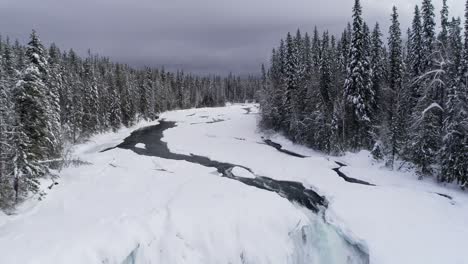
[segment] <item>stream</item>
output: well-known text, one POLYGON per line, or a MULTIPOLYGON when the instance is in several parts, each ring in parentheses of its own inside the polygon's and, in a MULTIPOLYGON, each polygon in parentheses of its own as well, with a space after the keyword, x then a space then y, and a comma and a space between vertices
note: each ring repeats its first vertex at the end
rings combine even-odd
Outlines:
MULTIPOLYGON (((374 186, 376 185, 362 180, 361 180, 350 177, 341 171, 341 168, 346 167, 347 165, 343 163, 335 161, 335 163, 340 167, 332 169, 337 173, 337 175, 340 177, 346 181, 346 182, 358 184, 370 186, 374 186)), ((263 140, 265 144, 274 148, 280 152, 281 152, 288 155, 299 158, 307 158, 307 156, 290 151, 283 148, 281 144, 275 142, 269 139, 263 139, 263 140)))
MULTIPOLYGON (((188 155, 173 153, 169 150, 166 142, 162 141, 164 131, 178 126, 175 122, 167 121, 162 120, 156 125, 139 129, 135 131, 120 144, 116 147, 103 150, 103 152, 116 148, 127 149, 141 155, 156 157, 175 160, 181 160, 201 165, 207 167, 215 168, 221 176, 267 191, 273 192, 295 204, 307 209, 314 213, 315 217, 313 221, 313 225, 302 229, 300 234, 292 235, 297 242, 300 253, 296 253, 295 259, 292 263, 303 264, 318 259, 310 254, 310 250, 320 251, 317 253, 328 260, 319 262, 320 263, 342 263, 343 259, 347 260, 342 264, 354 264, 369 263, 369 256, 366 249, 361 245, 347 238, 342 236, 322 219, 323 213, 327 208, 328 203, 326 199, 315 191, 311 189, 306 188, 302 183, 290 181, 281 181, 262 176, 256 175, 253 170, 245 166, 213 160, 207 157, 193 154, 188 155), (330 251, 325 242, 318 240, 317 233, 321 233, 326 238, 325 241, 334 240, 339 240, 342 245, 340 253, 324 251, 330 251), (247 178, 235 176, 232 171, 236 166, 247 170, 255 176, 255 178, 247 178), (146 144, 146 148, 139 148, 135 146, 139 143, 146 144)), ((138 263, 136 262, 124 262, 127 263, 138 263)))

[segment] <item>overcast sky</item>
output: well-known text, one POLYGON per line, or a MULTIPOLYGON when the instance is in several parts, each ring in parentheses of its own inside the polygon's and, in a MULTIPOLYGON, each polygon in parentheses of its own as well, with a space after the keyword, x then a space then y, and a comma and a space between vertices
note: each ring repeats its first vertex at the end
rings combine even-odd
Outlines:
MULTIPOLYGON (((179 68, 196 73, 222 73, 233 72, 238 74, 257 73, 261 63, 267 61, 271 50, 288 31, 295 31, 298 27, 303 31, 312 31, 315 24, 321 30, 329 29, 334 34, 340 33, 350 18, 353 0, 151 0, 0 0, 0 33, 25 42, 32 28, 36 29, 45 43, 56 42, 59 47, 68 49, 72 48, 83 55, 88 49, 119 62, 127 63, 135 67, 164 65, 169 69, 179 68)), ((382 25, 384 32, 388 30, 390 12, 393 5, 398 6, 403 28, 408 27, 415 4, 419 4, 423 0, 362 0, 365 16, 368 23, 373 24, 378 20, 382 25)), ((463 16, 464 0, 448 0, 452 16, 463 16)), ((442 0, 433 0, 438 15, 442 0)))

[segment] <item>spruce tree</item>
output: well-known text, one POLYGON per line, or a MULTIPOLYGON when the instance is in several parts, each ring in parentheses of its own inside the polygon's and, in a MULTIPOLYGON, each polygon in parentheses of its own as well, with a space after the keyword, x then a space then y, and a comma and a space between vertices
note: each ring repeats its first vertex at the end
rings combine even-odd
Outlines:
POLYGON ((284 98, 285 115, 283 127, 287 133, 293 135, 297 132, 296 128, 297 122, 296 110, 294 108, 295 104, 294 100, 296 96, 300 83, 300 67, 299 52, 297 42, 289 32, 286 39, 286 48, 285 71, 285 82, 286 88, 284 98))
POLYGON ((13 94, 15 121, 12 143, 14 150, 13 160, 14 168, 16 199, 17 200, 30 191, 37 191, 37 178, 43 176, 46 172, 46 168, 38 162, 47 157, 47 148, 50 143, 48 136, 47 100, 45 96, 46 86, 41 76, 47 71, 47 62, 44 55, 44 50, 35 32, 33 30, 26 54, 28 58, 28 63, 27 68, 23 71, 21 79, 14 89, 13 94))
POLYGON ((62 74, 63 70, 60 59, 60 53, 55 44, 52 44, 49 50, 49 56, 48 60, 49 68, 49 73, 46 80, 47 86, 47 90, 46 95, 48 103, 48 129, 51 140, 51 143, 49 147, 49 157, 58 158, 61 154, 63 145, 62 132, 61 111, 60 93, 63 88, 63 76, 62 74))
POLYGON ((154 111, 154 91, 152 85, 151 74, 151 70, 150 68, 146 68, 145 72, 144 72, 140 86, 139 95, 140 97, 139 102, 139 111, 142 117, 146 120, 153 120, 155 116, 154 111))
POLYGON ((116 80, 115 83, 117 90, 119 93, 120 102, 121 110, 120 109, 121 117, 121 121, 124 126, 129 127, 132 123, 133 116, 132 115, 132 107, 130 98, 129 89, 128 77, 123 69, 124 65, 116 64, 115 76, 116 80))
POLYGON ((122 123, 122 118, 120 94, 116 87, 114 85, 113 78, 112 74, 108 76, 109 80, 109 89, 108 93, 109 95, 109 107, 108 122, 113 131, 116 131, 121 127, 122 123))
POLYGON ((319 33, 317 27, 314 27, 314 34, 313 34, 311 50, 312 56, 312 63, 314 68, 317 69, 318 69, 320 62, 320 38, 319 33))
POLYGON ((84 78, 83 89, 83 107, 82 126, 83 136, 88 137, 98 132, 99 128, 98 108, 99 104, 99 96, 98 92, 97 83, 94 66, 92 62, 92 58, 90 52, 88 52, 88 57, 85 61, 84 65, 83 80, 84 78))
POLYGON ((414 108, 419 100, 422 93, 420 82, 416 81, 420 77, 424 70, 424 53, 423 46, 422 25, 420 12, 418 6, 415 7, 413 22, 412 21, 412 26, 410 44, 408 54, 409 60, 408 58, 409 63, 408 68, 409 72, 410 84, 408 85, 410 90, 409 94, 409 98, 410 102, 409 107, 410 109, 414 108))
POLYGON ((362 18, 362 8, 359 0, 355 0, 353 11, 353 25, 350 61, 348 67, 348 71, 347 78, 345 82, 344 94, 347 102, 347 106, 349 114, 346 119, 346 129, 349 136, 350 144, 352 148, 357 149, 363 147, 370 147, 370 134, 371 112, 372 105, 374 101, 374 93, 372 90, 371 84, 368 78, 368 72, 367 68, 369 63, 365 48, 366 39, 364 22, 362 18))
POLYGON ((331 92, 332 88, 331 56, 330 47, 330 40, 328 32, 324 32, 322 39, 322 43, 320 61, 320 83, 319 83, 321 99, 321 112, 325 114, 323 114, 322 123, 320 127, 322 128, 319 134, 317 141, 321 143, 319 149, 323 150, 329 153, 332 151, 330 139, 332 126, 334 109, 331 92))
POLYGON ((413 110, 410 125, 410 143, 407 148, 410 158, 420 169, 421 176, 433 174, 435 165, 440 151, 442 136, 442 125, 444 109, 444 104, 443 100, 445 71, 446 63, 443 54, 435 49, 435 35, 434 8, 430 0, 424 0, 422 8, 422 21, 423 19, 422 33, 423 59, 421 76, 418 77, 416 81, 419 85, 419 98, 413 110))
MULTIPOLYGON (((3 53, 0 57, 0 132, 0 204, 0 208, 7 199, 10 183, 10 179, 9 177, 11 173, 9 164, 11 164, 10 155, 12 148, 11 143, 10 145, 8 135, 12 128, 12 111, 11 92, 15 84, 14 82, 16 75, 14 68, 14 64, 12 56, 11 49, 8 38, 2 49, 3 53)), ((6 202, 3 206, 7 206, 6 202)))
POLYGON ((66 105, 67 113, 64 120, 67 132, 68 131, 67 136, 74 144, 82 140, 81 132, 84 113, 84 109, 83 100, 84 85, 82 77, 80 78, 83 73, 83 68, 81 60, 73 50, 70 50, 67 55, 67 63, 68 61, 67 70, 66 83, 64 84, 67 88, 66 97, 66 105))
POLYGON ((307 103, 308 83, 306 71, 308 67, 305 59, 308 55, 307 56, 308 51, 305 46, 305 41, 301 34, 299 30, 297 30, 294 40, 296 55, 298 63, 296 67, 295 74, 297 81, 297 86, 293 94, 292 107, 293 114, 292 115, 292 121, 290 129, 293 135, 295 135, 294 139, 298 142, 304 142, 304 137, 301 132, 302 132, 304 128, 304 124, 305 112, 307 107, 307 103))
MULTIPOLYGON (((6 193, 6 189, 9 184, 8 178, 10 173, 9 174, 8 167, 9 153, 11 149, 7 135, 9 132, 11 123, 9 121, 11 113, 9 108, 10 102, 10 98, 8 92, 9 88, 5 79, 1 74, 0 76, 0 208, 1 208, 7 205, 2 205, 6 202, 8 194, 6 193)), ((1 70, 0 74, 3 73, 1 70)))
POLYGON ((436 27, 435 18, 434 7, 431 0, 423 0, 422 7, 422 38, 423 58, 424 62, 423 67, 423 73, 432 69, 432 63, 433 53, 435 49, 435 25, 436 27))
POLYGON ((272 84, 271 101, 271 111, 270 116, 271 120, 271 124, 274 129, 280 129, 283 121, 284 115, 283 100, 285 85, 284 80, 285 70, 285 47, 284 42, 285 41, 281 40, 278 50, 273 52, 271 61, 272 65, 271 70, 271 80, 272 84))
POLYGON ((438 45, 440 50, 446 50, 448 45, 448 37, 449 31, 448 33, 449 27, 449 12, 447 2, 447 0, 443 0, 443 4, 442 9, 440 13, 441 25, 441 29, 438 36, 438 45))
POLYGON ((372 108, 376 116, 380 111, 379 107, 381 107, 380 104, 382 93, 382 88, 385 75, 384 55, 383 47, 382 34, 380 30, 380 26, 377 22, 372 32, 371 49, 371 57, 370 62, 372 73, 372 88, 375 94, 374 104, 372 108))
POLYGON ((308 33, 306 33, 304 37, 302 53, 302 63, 304 67, 304 78, 305 84, 303 85, 307 86, 309 85, 312 77, 313 62, 312 43, 310 37, 308 33))
POLYGON ((460 46, 461 36, 460 20, 453 19, 450 28, 450 35, 449 39, 451 54, 451 60, 455 61, 451 71, 455 72, 458 67, 459 70, 456 80, 459 80, 452 83, 449 88, 446 107, 447 114, 444 120, 444 129, 445 135, 443 139, 443 147, 441 159, 442 161, 440 180, 444 182, 450 182, 455 181, 463 188, 468 187, 468 2, 467 0, 465 10, 464 35, 464 44, 460 46))
MULTIPOLYGON (((453 82, 450 83, 447 100, 446 107, 447 114, 444 120, 444 129, 445 135, 443 139, 443 146, 441 158, 441 173, 439 180, 443 182, 451 182, 455 181, 463 188, 468 187, 468 107, 468 101, 466 89, 468 83, 459 77, 466 73, 456 71, 460 68, 462 61, 462 52, 460 20, 453 19, 449 31, 448 43, 450 46, 450 60, 453 64, 450 71, 453 82)), ((464 53, 468 52, 465 49, 464 53)))
POLYGON ((388 131, 387 137, 390 157, 388 165, 393 168, 394 161, 399 152, 401 145, 401 139, 404 135, 403 128, 404 127, 403 106, 402 102, 404 98, 403 89, 403 72, 404 68, 403 63, 403 50, 400 25, 398 18, 397 8, 394 5, 391 20, 391 25, 389 31, 389 40, 388 44, 389 50, 389 88, 386 97, 388 101, 385 117, 387 123, 388 131))
POLYGON ((465 9, 465 13, 464 32, 464 41, 462 57, 461 66, 461 73, 462 82, 464 83, 468 83, 468 33, 468 0, 466 2, 465 9))
POLYGON ((28 58, 28 63, 27 68, 23 71, 21 80, 16 86, 14 93, 15 110, 18 120, 19 125, 29 142, 29 148, 24 151, 29 152, 39 160, 46 157, 46 150, 49 143, 48 132, 48 121, 47 117, 48 111, 47 106, 46 91, 47 87, 42 78, 47 69, 47 62, 44 56, 44 52, 43 47, 39 40, 35 31, 33 30, 26 54, 28 58))

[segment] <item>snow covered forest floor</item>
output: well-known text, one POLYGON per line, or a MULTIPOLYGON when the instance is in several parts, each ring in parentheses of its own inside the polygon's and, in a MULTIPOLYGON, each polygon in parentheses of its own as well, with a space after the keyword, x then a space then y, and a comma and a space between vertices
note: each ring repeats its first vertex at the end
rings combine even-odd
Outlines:
MULTIPOLYGON (((252 104, 234 104, 226 107, 182 110, 164 113, 160 119, 177 122, 177 127, 165 130, 163 139, 173 153, 205 156, 213 160, 241 165, 251 169, 255 175, 237 166, 232 172, 235 176, 251 178, 259 175, 278 180, 300 182, 327 199, 328 207, 317 214, 290 202, 276 193, 259 189, 219 175, 216 169, 180 160, 172 160, 140 155, 130 150, 116 148, 105 152, 100 151, 119 145, 134 130, 159 123, 143 122, 132 128, 121 129, 118 133, 108 133, 95 136, 87 143, 75 147, 74 157, 92 164, 63 169, 56 185, 51 185, 51 180, 44 180, 42 185, 45 195, 40 202, 36 196, 25 202, 13 215, 0 214, 0 254, 2 263, 207 263, 365 263, 362 255, 357 255, 353 248, 358 247, 369 254, 370 263, 387 264, 468 263, 465 252, 468 239, 468 195, 458 189, 436 184, 431 178, 420 182, 412 172, 390 171, 372 160, 368 152, 350 153, 342 157, 330 157, 291 142, 278 134, 265 134, 257 128, 259 106, 252 104), (339 170, 348 177, 374 184, 367 185, 345 181, 333 169, 340 167, 336 162, 346 165, 339 170), (306 156, 303 158, 279 151, 263 141, 267 138, 282 145, 282 149, 306 156)), ((145 145, 139 142, 135 147, 145 149, 145 145)))

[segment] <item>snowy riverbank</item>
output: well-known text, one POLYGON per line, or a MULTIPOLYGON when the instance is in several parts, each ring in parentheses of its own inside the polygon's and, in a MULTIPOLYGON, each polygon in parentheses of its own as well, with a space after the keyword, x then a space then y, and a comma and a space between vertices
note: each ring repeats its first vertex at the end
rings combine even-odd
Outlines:
MULTIPOLYGON (((135 129, 158 123, 143 123, 134 128, 96 136, 89 143, 77 146, 74 155, 93 164, 64 170, 57 186, 48 191, 43 201, 27 201, 14 216, 0 215, 0 253, 5 263, 254 263, 345 263, 349 260, 356 259, 343 237, 359 243, 370 252, 370 263, 455 263, 468 263, 462 253, 468 241, 468 195, 458 190, 440 187, 429 180, 421 183, 410 173, 391 172, 372 163, 365 152, 332 158, 294 144, 277 135, 272 136, 273 140, 282 144, 284 148, 309 157, 303 158, 287 155, 263 143, 261 134, 256 127, 258 110, 255 105, 233 105, 223 108, 182 110, 163 114, 161 118, 177 122, 178 126, 165 131, 163 139, 173 153, 202 155, 217 161, 236 164, 250 168, 255 174, 277 180, 296 181, 326 197, 329 203, 324 217, 331 226, 323 222, 322 218, 276 194, 221 177, 215 169, 188 162, 139 155, 129 150, 115 149, 100 154, 103 149, 118 145, 135 129), (368 186, 346 182, 331 169, 337 167, 335 160, 350 165, 341 169, 350 177, 371 182, 377 186, 368 186)), ((237 167, 232 171, 236 176, 252 178, 252 174, 237 167)), ((141 143, 136 146, 144 151, 148 146, 141 143)))

